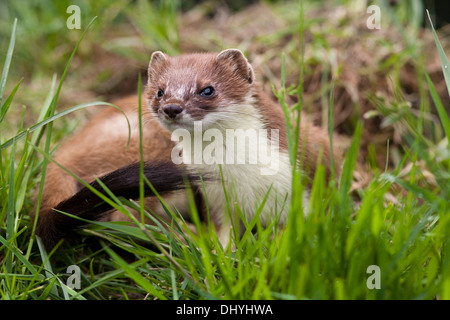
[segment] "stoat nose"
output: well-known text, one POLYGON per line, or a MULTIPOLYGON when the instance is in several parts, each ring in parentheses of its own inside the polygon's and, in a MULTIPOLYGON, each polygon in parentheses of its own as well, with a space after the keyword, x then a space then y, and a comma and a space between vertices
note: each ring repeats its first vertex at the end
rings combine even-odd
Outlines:
POLYGON ((184 110, 178 105, 174 104, 170 104, 163 107, 163 109, 164 113, 170 118, 174 119, 177 115, 181 113, 184 110))

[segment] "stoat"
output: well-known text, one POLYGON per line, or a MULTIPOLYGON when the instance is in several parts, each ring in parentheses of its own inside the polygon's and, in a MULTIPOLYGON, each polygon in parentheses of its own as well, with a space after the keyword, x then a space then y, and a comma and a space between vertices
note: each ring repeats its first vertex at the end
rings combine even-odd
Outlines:
MULTIPOLYGON (((227 208, 233 216, 237 205, 250 220, 266 195, 268 195, 261 217, 263 224, 277 218, 280 223, 285 223, 292 186, 292 169, 288 153, 285 120, 281 107, 269 98, 255 79, 254 70, 240 50, 229 49, 218 53, 197 53, 170 57, 159 51, 153 53, 148 67, 148 83, 142 100, 146 102, 148 112, 143 112, 143 155, 145 163, 145 175, 160 194, 184 215, 189 214, 189 201, 184 192, 186 176, 197 188, 195 192, 202 200, 198 202, 198 209, 208 211, 211 218, 218 228, 219 238, 223 244, 227 244, 231 224, 227 208)), ((125 112, 132 126, 130 143, 127 147, 129 135, 126 118, 114 108, 105 109, 88 122, 84 128, 65 142, 55 156, 57 162, 84 180, 92 182, 98 176, 116 195, 135 199, 139 198, 139 163, 138 96, 115 102, 125 112)), ((81 223, 54 210, 59 210, 90 219, 123 220, 123 216, 115 212, 75 179, 52 162, 48 167, 36 233, 49 248, 59 240, 71 234, 81 223)), ((307 122, 306 118, 302 117, 298 152, 308 173, 314 174, 321 151, 324 165, 330 170, 330 159, 333 151, 334 165, 339 168, 339 153, 331 150, 327 133, 307 122)), ((164 215, 164 211, 150 189, 146 188, 146 206, 158 214, 164 215)), ((103 189, 94 181, 92 186, 103 189)), ((307 190, 304 197, 307 202, 307 190)))

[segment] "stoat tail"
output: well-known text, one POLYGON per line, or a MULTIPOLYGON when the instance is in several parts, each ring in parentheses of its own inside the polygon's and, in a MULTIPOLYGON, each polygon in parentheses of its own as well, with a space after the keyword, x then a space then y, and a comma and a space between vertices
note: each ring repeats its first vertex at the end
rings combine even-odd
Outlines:
MULTIPOLYGON (((39 218, 36 230, 36 234, 40 237, 46 248, 53 248, 60 239, 68 237, 74 230, 88 224, 81 220, 70 217, 57 211, 65 212, 87 220, 95 221, 100 219, 105 216, 112 207, 95 194, 88 187, 84 187, 69 198, 61 202, 51 211, 39 218)), ((201 181, 200 176, 192 173, 185 172, 179 167, 171 163, 144 163, 144 175, 150 182, 158 194, 164 195, 170 192, 186 188, 186 180, 192 185, 198 184, 201 181)), ((127 199, 139 199, 140 195, 140 164, 136 163, 116 170, 98 179, 117 197, 123 197, 127 199)), ((147 197, 155 195, 151 188, 144 181, 144 195, 147 197)), ((104 195, 107 195, 103 187, 96 181, 89 184, 104 195)))

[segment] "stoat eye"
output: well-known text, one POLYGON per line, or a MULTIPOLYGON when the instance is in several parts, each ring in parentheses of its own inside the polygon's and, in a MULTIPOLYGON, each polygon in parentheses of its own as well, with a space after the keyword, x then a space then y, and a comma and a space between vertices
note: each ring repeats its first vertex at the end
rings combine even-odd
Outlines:
POLYGON ((162 89, 158 89, 157 94, 157 98, 160 98, 164 95, 164 91, 162 89))
POLYGON ((203 88, 199 93, 200 96, 205 97, 211 97, 214 93, 214 88, 210 86, 203 88))

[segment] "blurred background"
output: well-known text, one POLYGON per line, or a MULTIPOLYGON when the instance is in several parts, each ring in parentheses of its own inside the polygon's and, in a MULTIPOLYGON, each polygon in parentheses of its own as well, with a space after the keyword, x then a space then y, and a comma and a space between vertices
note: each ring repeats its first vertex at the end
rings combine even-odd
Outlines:
MULTIPOLYGON (((256 70, 258 78, 270 92, 281 85, 281 55, 285 54, 287 98, 291 104, 298 100, 298 85, 303 78, 303 103, 317 125, 327 126, 330 90, 334 85, 334 129, 345 141, 351 138, 357 121, 363 119, 364 125, 361 158, 370 165, 384 167, 386 158, 387 139, 393 156, 389 160, 389 165, 395 165, 396 153, 404 153, 401 144, 407 125, 402 117, 406 110, 415 116, 424 109, 424 133, 432 139, 438 140, 444 136, 426 87, 425 71, 431 76, 445 106, 449 110, 449 101, 434 40, 425 10, 428 9, 445 50, 449 52, 450 35, 448 1, 427 0, 397 1, 327 0, 281 1, 162 1, 132 0, 62 1, 42 0, 25 1, 1 0, 0 5, 0 62, 4 62, 14 18, 18 19, 15 48, 6 90, 7 95, 22 77, 22 82, 5 123, 13 129, 24 105, 26 112, 24 127, 34 124, 50 87, 53 76, 60 78, 71 53, 85 28, 94 17, 98 17, 84 38, 69 69, 57 107, 59 111, 77 104, 97 100, 112 101, 117 97, 136 93, 138 72, 145 78, 148 61, 152 52, 159 49, 173 56, 184 52, 215 51, 233 47, 244 51, 256 70), (68 5, 78 5, 81 13, 81 30, 69 30, 66 25, 68 5), (371 3, 381 7, 380 29, 368 29, 367 24, 370 15, 366 10, 371 3)), ((62 127, 61 136, 78 126, 90 111, 76 113, 55 122, 56 128, 62 127)))

